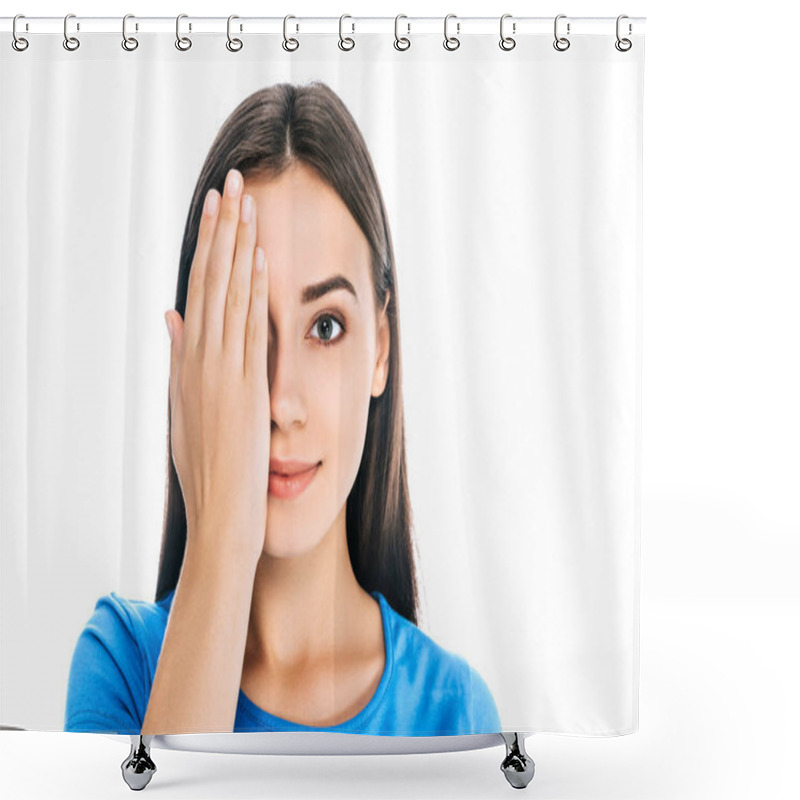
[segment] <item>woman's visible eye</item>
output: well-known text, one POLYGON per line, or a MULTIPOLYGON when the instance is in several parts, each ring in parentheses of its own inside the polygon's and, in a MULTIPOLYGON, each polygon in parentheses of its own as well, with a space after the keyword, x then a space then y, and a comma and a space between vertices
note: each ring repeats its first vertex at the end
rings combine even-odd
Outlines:
POLYGON ((344 325, 338 318, 326 312, 316 319, 311 329, 319 329, 321 336, 312 338, 319 338, 319 343, 323 346, 330 346, 340 340, 345 330, 344 325), (330 338, 332 334, 332 322, 341 328, 342 334, 334 338, 330 338))

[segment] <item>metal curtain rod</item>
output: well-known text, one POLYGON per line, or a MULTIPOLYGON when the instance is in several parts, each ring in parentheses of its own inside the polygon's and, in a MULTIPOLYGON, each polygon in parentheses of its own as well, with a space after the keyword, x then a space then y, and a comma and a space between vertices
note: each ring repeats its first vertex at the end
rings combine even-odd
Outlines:
MULTIPOLYGON (((311 17, 291 15, 291 30, 304 34, 325 34, 338 33, 342 24, 342 17, 347 17, 344 26, 347 33, 384 33, 393 31, 398 20, 394 17, 365 17, 346 15, 339 17, 311 17)), ((564 28, 569 24, 569 34, 596 34, 615 35, 617 17, 572 17, 560 14, 564 28)), ((451 14, 450 27, 455 35, 497 34, 500 17, 460 17, 451 14)), ((121 33, 123 17, 85 17, 70 14, 70 31, 85 33, 121 33)), ((505 25, 509 34, 517 35, 536 34, 552 34, 555 17, 517 17, 506 15, 505 25)), ((235 17, 234 30, 238 33, 254 34, 283 33, 285 17, 235 17)), ((17 34, 63 33, 65 17, 41 17, 20 15, 17 21, 17 34)), ((183 29, 193 34, 225 34, 229 24, 229 17, 204 17, 181 15, 183 29)), ((403 33, 442 35, 444 17, 423 17, 400 15, 399 23, 403 33)), ((127 23, 128 32, 175 32, 176 17, 139 17, 130 14, 127 23)), ((644 34, 645 17, 626 17, 624 21, 624 35, 644 34)), ((14 17, 0 17, 0 31, 12 32, 14 17)))

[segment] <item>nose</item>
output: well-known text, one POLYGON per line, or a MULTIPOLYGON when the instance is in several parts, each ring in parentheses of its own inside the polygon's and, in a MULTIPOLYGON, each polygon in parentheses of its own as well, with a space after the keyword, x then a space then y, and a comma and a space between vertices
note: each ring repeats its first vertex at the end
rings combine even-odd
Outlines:
POLYGON ((307 412, 303 391, 302 377, 297 354, 291 351, 288 345, 281 347, 275 340, 273 335, 268 347, 268 381, 272 423, 274 427, 287 431, 294 425, 305 425, 307 412))

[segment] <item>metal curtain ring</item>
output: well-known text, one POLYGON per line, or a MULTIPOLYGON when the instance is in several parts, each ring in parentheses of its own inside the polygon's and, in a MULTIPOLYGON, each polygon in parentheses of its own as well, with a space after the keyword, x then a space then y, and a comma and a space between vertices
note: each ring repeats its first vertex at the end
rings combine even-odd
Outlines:
MULTIPOLYGON (((189 16, 184 13, 177 15, 176 22, 176 40, 175 44, 176 48, 182 51, 185 51, 191 48, 192 44, 192 40, 188 37, 180 35, 180 20, 189 16)), ((191 32, 191 23, 188 28, 191 32)))
MULTIPOLYGON (((513 16, 510 14, 503 14, 500 20, 500 38, 499 47, 505 51, 513 50, 516 45, 516 41, 511 37, 504 36, 503 28, 505 19, 513 16)), ((515 32, 515 24, 513 29, 515 32)))
POLYGON ((126 30, 127 19, 135 17, 131 14, 127 14, 123 17, 122 28, 122 37, 121 47, 127 51, 132 51, 137 49, 139 43, 137 39, 133 37, 128 37, 126 30))
MULTIPOLYGON (((562 52, 566 50, 570 47, 570 41, 564 37, 559 37, 558 32, 558 21, 562 18, 566 18, 566 14, 560 14, 555 17, 554 26, 554 32, 555 40, 553 44, 555 49, 562 52)), ((568 21, 567 26, 567 34, 570 34, 570 24, 568 21)))
POLYGON ((229 15, 227 22, 227 37, 226 46, 229 51, 233 52, 237 52, 243 48, 243 42, 238 38, 231 38, 231 20, 240 18, 236 15, 229 15))
POLYGON ((76 17, 74 13, 68 13, 64 19, 64 39, 63 44, 64 48, 70 51, 76 50, 80 45, 80 41, 75 37, 68 36, 67 27, 68 23, 68 19, 76 17))
POLYGON ((287 21, 290 19, 297 19, 292 15, 288 15, 284 17, 283 30, 283 39, 282 46, 284 50, 291 52, 297 50, 299 46, 299 41, 295 38, 287 38, 287 21))
MULTIPOLYGON (((624 38, 620 38, 620 21, 623 19, 628 19, 628 15, 621 15, 617 18, 616 25, 616 39, 615 46, 618 51, 622 52, 626 52, 631 49, 632 43, 630 39, 624 38)), ((629 33, 632 33, 632 27, 629 22, 629 33)))
MULTIPOLYGON (((444 38, 443 45, 447 50, 452 51, 457 50, 460 45, 460 40, 456 37, 449 37, 447 32, 448 20, 457 16, 456 14, 449 14, 445 17, 444 24, 444 38)), ((460 32, 460 23, 457 23, 457 33, 460 32)))
MULTIPOLYGON (((399 21, 402 17, 407 19, 407 15, 401 14, 395 18, 395 33, 394 48, 400 51, 406 51, 411 45, 410 39, 406 37, 399 37, 399 21)), ((410 35, 410 23, 407 23, 408 32, 410 35)))
MULTIPOLYGON (((346 51, 352 50, 355 45, 355 41, 350 37, 343 38, 342 23, 345 18, 353 18, 348 14, 343 14, 339 20, 339 40, 338 45, 341 50, 346 51), (346 47, 345 43, 348 43, 346 47)), ((356 31, 354 22, 352 25, 352 32, 356 31)))
POLYGON ((17 20, 21 18, 25 18, 23 14, 18 14, 13 18, 12 31, 12 47, 19 52, 26 50, 29 45, 29 43, 27 39, 23 37, 19 37, 16 30, 17 20))

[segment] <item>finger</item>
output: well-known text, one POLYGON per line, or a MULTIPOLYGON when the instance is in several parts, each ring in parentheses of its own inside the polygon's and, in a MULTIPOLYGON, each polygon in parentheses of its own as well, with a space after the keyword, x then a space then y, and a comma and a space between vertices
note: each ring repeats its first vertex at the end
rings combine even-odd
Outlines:
POLYGON ((230 169, 227 175, 223 193, 215 235, 208 258, 204 286, 203 341, 217 349, 221 349, 226 297, 231 273, 240 212, 240 204, 243 181, 241 173, 235 169, 230 169))
POLYGON ((249 309, 246 327, 245 356, 244 368, 245 376, 254 378, 261 377, 267 378, 268 313, 268 268, 262 248, 257 246, 254 260, 249 309))
POLYGON ((170 405, 173 410, 175 406, 176 389, 180 364, 181 346, 183 340, 184 330, 184 325, 179 313, 173 309, 165 313, 171 340, 169 389, 170 405))
POLYGON ((233 267, 227 292, 223 336, 223 346, 237 362, 242 374, 244 370, 244 336, 250 301, 251 277, 253 270, 257 223, 255 202, 253 196, 243 193, 233 267))
POLYGON ((202 325, 204 301, 204 288, 208 257, 214 237, 220 205, 220 196, 216 189, 212 188, 207 192, 199 225, 197 241, 189 276, 184 324, 187 330, 188 340, 196 345, 202 332, 202 325))

